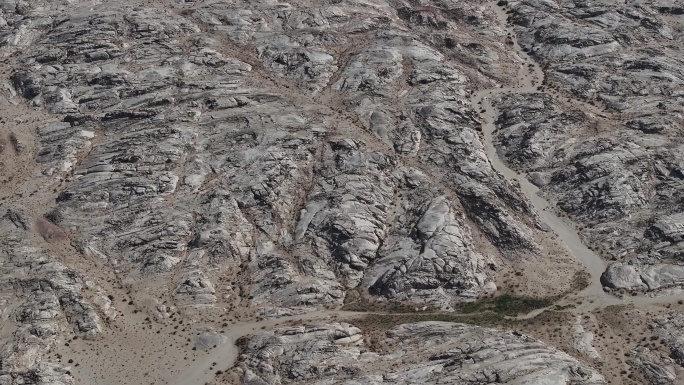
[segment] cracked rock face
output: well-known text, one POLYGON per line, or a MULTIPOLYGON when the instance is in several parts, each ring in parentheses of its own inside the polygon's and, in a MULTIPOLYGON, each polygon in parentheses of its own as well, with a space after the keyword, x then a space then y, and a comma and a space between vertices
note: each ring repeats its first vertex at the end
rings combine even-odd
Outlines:
POLYGON ((81 253, 100 258, 125 275, 128 283, 146 285, 157 297, 170 292, 180 306, 212 307, 229 296, 234 303, 284 308, 340 306, 348 289, 362 288, 382 298, 428 303, 448 310, 455 301, 474 298, 496 287, 492 268, 503 259, 544 258, 538 240, 542 228, 528 201, 489 164, 476 117, 466 99, 474 86, 491 81, 457 60, 480 61, 487 76, 504 76, 509 69, 492 64, 510 54, 498 44, 497 21, 485 16, 477 4, 444 4, 441 10, 378 3, 368 7, 353 2, 325 7, 286 3, 207 1, 187 7, 108 7, 71 3, 67 15, 55 11, 66 5, 57 1, 25 6, 31 11, 7 10, 5 51, 14 53, 11 86, 28 104, 57 118, 38 129, 37 161, 44 176, 65 180, 47 217, 67 233, 81 253), (464 28, 460 37, 446 37, 445 31, 464 28))
POLYGON ((684 313, 671 313, 655 318, 652 326, 670 348, 673 351, 671 357, 681 366, 684 362, 684 334, 682 328, 684 325, 684 313))
POLYGON ((312 325, 280 329, 248 338, 244 343, 244 352, 240 357, 237 369, 243 384, 285 384, 289 383, 308 384, 432 384, 443 383, 482 384, 605 384, 603 377, 577 360, 534 339, 525 335, 460 324, 436 322, 423 322, 397 326, 387 331, 382 344, 393 347, 390 352, 381 353, 370 350, 360 330, 352 325, 343 323, 312 325))
MULTIPOLYGON (((513 38, 543 66, 546 81, 535 93, 498 95, 495 144, 505 162, 528 175, 550 201, 579 223, 585 240, 613 260, 601 279, 607 288, 652 291, 684 285, 681 257, 684 223, 680 184, 684 176, 680 147, 684 77, 680 42, 684 40, 681 2, 666 0, 608 2, 523 0, 507 5, 511 29, 481 1, 233 0, 172 1, 0 0, 0 184, 0 385, 75 383, 69 367, 54 363, 56 347, 67 341, 102 339, 122 311, 112 304, 126 295, 125 305, 162 320, 192 315, 204 320, 219 314, 281 316, 342 307, 351 291, 377 299, 448 311, 502 288, 527 295, 558 296, 572 289, 581 267, 542 221, 516 179, 508 179, 493 167, 481 126, 486 123, 470 101, 476 91, 511 86, 525 61, 514 48, 513 38)), ((528 337, 470 326, 433 323, 401 325, 387 333, 386 344, 405 344, 394 353, 370 352, 358 329, 342 323, 269 332, 250 339, 240 365, 245 383, 355 383, 423 383, 547 383, 600 384, 597 373, 570 357, 528 337)), ((633 356, 634 365, 658 378, 660 361, 645 351, 633 356)), ((196 341, 195 349, 211 349, 228 341, 212 327, 196 341)), ((588 334, 577 329, 576 349, 599 361, 588 334)))
POLYGON ((681 242, 681 184, 679 140, 683 113, 684 60, 678 43, 684 35, 684 22, 679 13, 681 2, 632 1, 621 4, 606 1, 590 2, 573 1, 557 3, 524 0, 510 5, 510 21, 514 26, 520 45, 544 66, 545 81, 537 94, 503 96, 497 103, 499 113, 496 143, 506 161, 515 168, 529 173, 530 177, 558 207, 582 225, 584 238, 606 257, 629 265, 611 265, 604 275, 606 286, 642 290, 655 290, 670 286, 680 286, 681 242))
POLYGON ((56 347, 61 334, 71 335, 90 340, 99 340, 104 325, 103 318, 110 321, 116 317, 110 302, 100 287, 79 273, 58 262, 49 261, 55 256, 47 254, 38 247, 28 246, 22 239, 33 225, 23 212, 15 211, 3 216, 3 225, 14 229, 4 233, 0 264, 0 284, 2 296, 0 300, 0 318, 5 325, 12 325, 16 327, 9 339, 5 341, 0 352, 0 384, 74 384, 73 379, 63 366, 43 361, 43 356, 56 347))

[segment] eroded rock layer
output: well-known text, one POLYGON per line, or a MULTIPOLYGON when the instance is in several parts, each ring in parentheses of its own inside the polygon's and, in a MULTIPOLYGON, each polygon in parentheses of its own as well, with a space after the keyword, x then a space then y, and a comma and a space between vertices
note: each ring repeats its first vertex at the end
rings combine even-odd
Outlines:
POLYGON ((510 18, 522 47, 544 66, 546 84, 535 94, 500 97, 497 144, 503 157, 513 166, 526 172, 563 211, 580 223, 585 240, 611 260, 620 260, 604 274, 604 284, 612 288, 654 290, 669 286, 681 286, 681 233, 682 224, 680 154, 681 123, 684 111, 684 63, 680 43, 684 35, 684 21, 681 16, 682 2, 653 2, 633 1, 617 3, 611 1, 554 3, 528 0, 510 3, 510 18))
MULTIPOLYGON (((508 179, 493 167, 481 127, 487 123, 470 99, 476 92, 515 86, 524 67, 537 68, 518 49, 518 44, 543 66, 544 84, 534 92, 497 94, 496 145, 503 160, 539 186, 552 203, 579 223, 586 242, 613 261, 600 282, 609 290, 661 291, 684 284, 680 256, 684 233, 679 145, 684 92, 680 41, 684 40, 681 2, 661 0, 613 2, 500 1, 498 6, 478 0, 389 1, 165 0, 156 1, 84 0, 0 0, 0 381, 1 385, 109 383, 112 370, 122 371, 124 383, 203 383, 218 363, 203 366, 198 350, 214 356, 218 345, 232 345, 228 326, 282 316, 304 317, 317 310, 339 308, 351 302, 406 305, 403 309, 453 312, 458 304, 498 293, 555 299, 582 286, 583 268, 547 223, 543 223, 518 180, 508 179), (83 366, 64 355, 88 351, 83 366), (111 356, 113 347, 134 353, 111 356)), ((508 382, 600 384, 603 377, 575 359, 527 336, 457 324, 436 323, 406 324, 388 331, 384 344, 401 347, 393 353, 371 352, 356 327, 338 323, 268 332, 248 340, 240 366, 244 383, 352 383, 357 375, 366 383, 508 382)), ((647 378, 676 378, 665 355, 643 349, 633 352, 629 362, 647 378)), ((597 362, 605 357, 579 323, 571 337, 575 350, 597 362)))
POLYGON ((469 325, 437 322, 423 322, 398 326, 387 331, 385 339, 377 343, 389 347, 391 351, 381 353, 370 350, 360 330, 352 325, 343 323, 311 325, 277 330, 252 337, 245 342, 244 352, 240 357, 237 371, 243 383, 251 385, 296 383, 301 384, 431 384, 448 383, 471 384, 605 384, 603 376, 564 353, 549 347, 530 337, 519 333, 503 332, 469 325))

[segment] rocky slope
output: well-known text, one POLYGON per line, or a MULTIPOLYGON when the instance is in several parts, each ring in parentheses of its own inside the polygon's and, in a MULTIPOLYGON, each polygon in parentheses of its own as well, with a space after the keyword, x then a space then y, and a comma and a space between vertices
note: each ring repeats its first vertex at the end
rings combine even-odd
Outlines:
POLYGON ((562 210, 579 223, 586 241, 615 263, 608 268, 603 280, 610 288, 650 291, 681 285, 684 278, 680 261, 681 247, 679 234, 682 223, 680 200, 679 143, 684 102, 684 64, 679 42, 684 34, 681 2, 566 2, 558 3, 523 1, 509 4, 510 18, 522 47, 544 66, 546 81, 539 93, 520 97, 512 94, 499 100, 498 145, 502 154, 511 165, 526 172, 562 210))
POLYGON ((38 129, 36 162, 43 178, 60 180, 54 205, 46 204, 44 217, 64 230, 78 252, 88 258, 105 260, 129 284, 143 283, 152 299, 168 294, 181 305, 249 304, 285 308, 340 305, 347 290, 360 287, 384 298, 422 302, 448 309, 455 300, 476 297, 495 288, 497 267, 516 259, 545 258, 543 251, 555 248, 544 241, 543 226, 515 187, 490 167, 478 131, 479 121, 465 100, 472 88, 507 74, 507 66, 491 66, 492 60, 516 61, 500 42, 506 37, 479 4, 450 5, 444 9, 383 4, 335 4, 328 7, 280 3, 239 3, 212 1, 169 8, 52 3, 5 7, 5 47, 11 72, 8 89, 53 119, 38 129), (487 75, 477 73, 463 61, 484 63, 487 75), (457 29, 465 31, 456 41, 444 33, 457 29))
POLYGON ((370 350, 360 329, 344 323, 313 325, 274 330, 247 340, 236 370, 245 384, 382 384, 449 383, 472 384, 548 384, 552 382, 560 384, 605 384, 603 377, 592 369, 563 353, 547 346, 528 336, 519 333, 501 332, 463 324, 440 322, 424 322, 402 325, 389 330, 386 339, 378 342, 388 351, 378 352, 370 350))
MULTIPOLYGON (((477 91, 515 86, 524 67, 539 69, 517 50, 521 46, 544 68, 544 84, 535 92, 500 94, 492 103, 499 113, 496 143, 504 160, 540 186, 546 196, 580 225, 586 242, 615 260, 603 276, 603 284, 614 289, 656 290, 684 282, 677 258, 682 226, 678 205, 677 140, 683 93, 678 42, 682 37, 681 4, 652 2, 618 4, 520 1, 508 3, 509 25, 494 4, 480 1, 240 1, 0 0, 0 270, 0 384, 114 383, 121 370, 127 383, 235 380, 215 378, 209 370, 232 365, 233 355, 231 339, 252 332, 265 317, 293 316, 302 321, 315 310, 334 309, 354 301, 378 305, 397 301, 408 307, 452 312, 460 304, 502 291, 519 295, 557 298, 581 287, 584 268, 519 186, 494 168, 481 130, 486 121, 470 100, 477 91)), ((245 384, 289 382, 342 383, 355 373, 365 373, 366 383, 434 381, 542 381, 552 375, 561 383, 603 383, 599 372, 540 341, 498 330, 443 323, 405 324, 387 332, 385 344, 407 343, 398 353, 365 353, 360 330, 339 323, 313 328, 282 329, 249 339, 239 365, 245 384), (452 349, 486 352, 486 357, 453 360, 452 349), (267 357, 274 350, 301 364, 283 366, 267 357), (339 349, 334 341, 341 332, 347 339, 339 349), (490 373, 477 368, 490 364, 498 369, 490 373), (469 343, 485 339, 476 349, 469 343)), ((581 360, 597 358, 590 342, 579 328, 571 334, 581 360)), ((661 356, 641 353, 625 365, 666 367, 661 356)))

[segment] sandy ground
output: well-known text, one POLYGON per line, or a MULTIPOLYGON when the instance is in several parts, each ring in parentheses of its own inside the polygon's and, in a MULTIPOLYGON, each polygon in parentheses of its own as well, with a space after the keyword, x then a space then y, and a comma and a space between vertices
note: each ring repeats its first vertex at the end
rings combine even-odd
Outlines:
MULTIPOLYGON (((510 328, 515 329, 539 339, 593 366, 603 374, 608 384, 615 385, 639 385, 647 383, 633 367, 628 364, 631 352, 637 347, 646 348, 659 355, 670 356, 670 351, 649 326, 653 317, 671 311, 684 311, 684 306, 676 303, 672 305, 642 305, 637 308, 631 305, 619 305, 605 307, 591 311, 576 310, 571 312, 545 312, 531 319, 523 321, 510 328), (592 357, 574 347, 573 341, 577 338, 575 326, 580 325, 584 331, 592 334, 591 344, 596 350, 598 357, 592 357)), ((684 383, 681 378, 684 373, 674 364, 670 369, 680 378, 678 384, 684 383)))
MULTIPOLYGON (((77 384, 180 384, 203 384, 212 382, 218 371, 225 371, 234 365, 238 352, 235 342, 238 338, 268 327, 273 327, 289 320, 321 320, 336 316, 334 312, 312 312, 301 316, 264 319, 255 315, 260 309, 223 307, 196 309, 191 307, 179 308, 168 306, 166 317, 155 317, 155 304, 147 299, 145 295, 138 292, 144 289, 122 283, 115 276, 108 278, 101 276, 97 283, 107 292, 113 293, 112 306, 116 311, 116 317, 104 324, 102 335, 95 340, 87 340, 71 337, 66 340, 61 340, 45 359, 51 362, 57 362, 65 366, 75 378, 77 384), (204 350, 195 348, 196 339, 205 330, 224 336, 224 342, 204 350)), ((94 266, 87 271, 98 270, 94 266)))
POLYGON ((110 325, 102 339, 94 341, 78 339, 67 341, 52 353, 51 358, 69 367, 78 384, 163 384, 186 385, 211 383, 217 375, 233 367, 239 353, 235 341, 244 336, 293 321, 299 322, 322 321, 332 322, 344 318, 352 318, 362 314, 342 311, 319 311, 297 316, 258 320, 250 316, 240 319, 234 314, 206 318, 202 321, 194 321, 189 317, 179 314, 160 322, 151 319, 143 312, 138 312, 135 307, 123 301, 117 303, 122 314, 110 325), (212 329, 226 337, 225 343, 203 351, 193 349, 196 336, 202 328, 212 329))
MULTIPOLYGON (((544 74, 540 66, 523 51, 514 39, 512 48, 520 59, 520 64, 517 78, 513 86, 479 90, 470 97, 473 108, 480 113, 482 121, 482 130, 488 158, 493 168, 505 177, 518 185, 520 189, 533 205, 542 221, 550 227, 556 239, 560 240, 563 250, 554 250, 557 254, 568 254, 578 261, 582 263, 591 276, 590 285, 579 294, 584 297, 601 298, 605 297, 599 278, 605 269, 605 263, 598 255, 584 245, 573 225, 567 222, 555 214, 551 205, 538 194, 539 189, 524 176, 509 168, 500 158, 496 149, 493 144, 493 134, 496 129, 494 123, 499 113, 492 105, 492 99, 499 95, 510 93, 533 93, 537 92, 544 79, 544 74)), ((544 278, 551 278, 558 270, 560 259, 548 260, 553 256, 547 246, 546 254, 547 259, 533 262, 530 267, 535 273, 529 276, 540 276, 544 278)), ((503 8, 490 5, 491 9, 505 25, 507 16, 503 8)), ((568 276, 564 270, 553 282, 563 283, 558 278, 568 276)), ((507 29, 510 34, 514 35, 511 25, 507 25, 507 29)), ((535 295, 532 291, 528 295, 535 295)))

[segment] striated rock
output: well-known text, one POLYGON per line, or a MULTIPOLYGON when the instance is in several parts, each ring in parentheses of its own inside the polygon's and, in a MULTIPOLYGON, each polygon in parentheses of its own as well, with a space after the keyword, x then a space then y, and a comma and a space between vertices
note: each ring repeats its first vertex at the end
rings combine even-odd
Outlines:
POLYGON ((0 351, 0 382, 12 385, 27 384, 43 384, 72 385, 74 381, 69 371, 45 356, 50 351, 54 349, 63 336, 93 340, 101 339, 106 323, 115 317, 116 312, 105 292, 82 274, 58 262, 51 261, 55 256, 41 247, 28 246, 31 232, 40 232, 40 222, 34 226, 30 208, 9 208, 0 221, 1 232, 0 263, 0 318, 11 334, 1 335, 3 347, 0 351))
POLYGON ((71 385, 75 384, 72 377, 69 375, 67 370, 58 366, 47 364, 40 364, 37 368, 26 372, 14 374, 0 374, 0 384, 5 385, 71 385))
POLYGON ((19 293, 26 297, 24 305, 17 309, 15 317, 18 322, 30 324, 35 322, 50 321, 63 314, 72 326, 74 333, 84 338, 93 338, 99 335, 102 328, 100 318, 92 305, 85 301, 80 293, 83 287, 83 281, 78 275, 61 265, 55 262, 42 264, 28 271, 28 277, 10 282, 19 293))
POLYGON ((573 358, 525 335, 460 324, 441 322, 424 322, 397 326, 387 331, 381 343, 394 348, 386 353, 370 351, 360 330, 352 325, 341 323, 313 325, 279 329, 249 337, 243 343, 243 350, 237 367, 243 384, 275 384, 279 383, 324 384, 332 383, 349 384, 419 383, 434 384, 446 381, 463 383, 548 384, 551 377, 556 384, 605 384, 602 376, 573 358))
MULTIPOLYGON (((473 84, 467 67, 452 58, 490 56, 482 59, 488 73, 504 73, 490 60, 510 54, 496 46, 497 35, 482 34, 480 24, 466 24, 465 35, 434 46, 412 38, 404 27, 410 24, 425 41, 444 39, 439 31, 460 28, 468 11, 477 14, 483 26, 496 24, 472 4, 450 5, 444 9, 379 4, 371 8, 352 3, 321 10, 320 6, 261 3, 241 4, 218 0, 197 4, 183 12, 147 7, 124 9, 89 8, 60 17, 48 34, 35 26, 31 54, 18 52, 12 83, 18 94, 62 118, 39 129, 38 161, 44 174, 58 179, 73 175, 60 191, 50 216, 92 255, 98 255, 126 274, 130 283, 152 284, 151 292, 169 292, 182 306, 211 307, 223 297, 279 309, 341 305, 345 291, 361 286, 384 298, 428 302, 449 310, 453 301, 474 298, 496 286, 485 266, 500 255, 485 259, 472 239, 482 232, 504 257, 542 257, 535 233, 541 226, 530 205, 510 183, 490 167, 478 129, 480 124, 467 102, 473 84), (418 187, 403 177, 410 168, 423 173, 425 180, 405 208, 400 223, 393 214, 404 201, 398 197, 418 187), (233 283, 225 292, 215 284, 219 276, 233 283), (181 273, 170 286, 162 280, 180 268, 181 273), (483 50, 463 49, 476 38, 483 50), (464 210, 472 222, 455 213, 464 210)), ((7 42, 7 51, 16 49, 17 43, 7 42)), ((50 12, 49 5, 34 14, 50 12)))
POLYGON ((632 290, 646 289, 646 286, 641 277, 636 267, 619 263, 611 263, 601 277, 601 281, 603 285, 612 288, 624 288, 632 290))
POLYGON ((571 340, 573 348, 587 357, 597 362, 603 362, 602 358, 598 351, 593 345, 594 335, 592 332, 585 330, 581 323, 581 319, 578 315, 576 322, 573 326, 572 331, 571 340))
POLYGON ((429 202, 414 228, 403 230, 415 234, 416 241, 412 242, 401 240, 400 234, 391 234, 380 252, 382 256, 368 272, 364 278, 363 287, 368 287, 370 293, 382 295, 389 298, 407 301, 420 302, 428 300, 438 306, 449 308, 447 300, 451 297, 475 297, 482 292, 486 283, 488 261, 474 250, 473 242, 462 221, 454 212, 445 196, 440 196, 429 202))
MULTIPOLYGON (((471 104, 471 97, 482 89, 506 89, 533 64, 517 50, 516 41, 544 66, 545 81, 524 94, 513 92, 492 98, 498 112, 495 144, 506 163, 531 176, 547 198, 581 225, 583 239, 615 258, 601 281, 611 289, 658 290, 682 285, 680 218, 684 169, 680 145, 684 74, 679 42, 684 40, 679 0, 637 0, 624 3, 528 0, 504 3, 513 31, 481 1, 241 1, 223 0, 143 1, 0 0, 0 51, 4 81, 0 88, 2 143, 8 138, 17 151, 0 152, 2 182, 0 238, 0 311, 3 318, 0 384, 73 383, 65 369, 49 363, 55 344, 68 338, 101 339, 118 313, 109 294, 84 274, 95 274, 117 292, 126 290, 126 304, 162 323, 181 320, 237 319, 302 315, 342 306, 349 292, 451 311, 457 303, 539 282, 539 295, 559 294, 570 288, 532 275, 574 275, 559 267, 566 253, 524 194, 520 182, 496 172, 482 130, 484 118, 471 104), (30 117, 5 118, 25 109, 30 117)), ((371 352, 358 328, 344 324, 293 328, 250 338, 241 362, 245 383, 438 383, 548 383, 603 383, 594 371, 570 357, 525 336, 462 325, 429 323, 395 327, 385 338, 386 344, 404 343, 392 353, 371 352)), ((575 329, 573 347, 593 360, 600 359, 587 331, 575 329)), ((199 351, 226 340, 207 330, 194 340, 199 351)), ((635 355, 637 367, 663 366, 657 358, 635 355)), ((653 378, 667 374, 654 368, 653 378)))
MULTIPOLYGON (((668 16, 678 3, 638 1, 618 5, 600 1, 595 3, 571 2, 556 4, 534 0, 526 0, 508 5, 519 44, 544 66, 544 84, 538 93, 502 96, 497 103, 498 110, 496 143, 506 160, 519 170, 532 173, 546 195, 574 219, 587 226, 582 235, 590 244, 613 257, 639 265, 648 264, 668 265, 679 263, 679 200, 681 188, 680 153, 676 138, 681 136, 681 116, 684 111, 681 93, 684 77, 681 52, 670 48, 684 33, 682 19, 668 16)), ((653 273, 674 274, 672 268, 649 268, 653 273)), ((633 282, 620 287, 640 287, 641 283, 633 282)), ((655 281, 647 290, 657 289, 662 285, 655 281)))
POLYGON ((603 285, 612 288, 623 288, 631 290, 655 290, 684 284, 684 266, 664 264, 642 265, 629 265, 617 262, 609 265, 601 278, 603 285))
POLYGON ((659 240, 675 243, 684 240, 684 212, 672 215, 661 218, 651 227, 650 231, 653 237, 659 240))
POLYGON ((15 88, 21 95, 27 99, 32 99, 42 93, 42 79, 35 75, 27 72, 18 72, 13 75, 11 79, 12 83, 15 88))
POLYGON ((684 349, 682 327, 684 324, 684 314, 674 312, 655 318, 651 326, 654 330, 666 343, 672 352, 671 357, 673 359, 681 366, 684 362, 684 349))
POLYGON ((180 280, 174 292, 174 294, 180 304, 184 305, 203 306, 211 306, 216 302, 215 289, 211 282, 201 270, 194 266, 189 266, 185 271, 180 280))
POLYGON ((640 347, 632 351, 629 357, 629 363, 632 367, 636 367, 639 373, 648 384, 661 385, 676 384, 676 373, 672 359, 658 352, 649 349, 645 347, 640 347))

